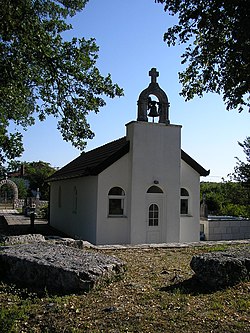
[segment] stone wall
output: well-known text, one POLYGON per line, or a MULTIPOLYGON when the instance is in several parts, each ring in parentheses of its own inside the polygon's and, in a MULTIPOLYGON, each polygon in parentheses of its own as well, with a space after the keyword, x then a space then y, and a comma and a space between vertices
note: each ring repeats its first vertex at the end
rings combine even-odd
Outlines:
POLYGON ((250 220, 201 220, 200 222, 202 231, 204 231, 205 236, 205 240, 215 240, 213 241, 222 240, 233 240, 250 239, 250 220))
MULTIPOLYGON (((25 205, 27 200, 25 199, 19 199, 16 201, 16 205, 15 208, 17 209, 21 209, 26 206, 25 205)), ((40 208, 48 205, 48 201, 43 200, 39 200, 38 203, 38 207, 40 208)), ((30 203, 29 203, 32 207, 32 203, 35 203, 33 204, 37 205, 37 200, 36 202, 35 198, 30 198, 32 199, 30 203)))
POLYGON ((25 199, 18 199, 16 202, 16 204, 15 208, 18 209, 22 209, 22 207, 23 207, 25 203, 25 199))

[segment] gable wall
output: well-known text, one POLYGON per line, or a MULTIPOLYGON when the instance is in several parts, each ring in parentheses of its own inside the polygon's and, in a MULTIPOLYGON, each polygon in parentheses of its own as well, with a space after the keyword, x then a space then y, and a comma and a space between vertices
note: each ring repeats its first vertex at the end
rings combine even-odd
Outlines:
POLYGON ((130 201, 130 190, 128 154, 127 154, 99 174, 98 179, 98 196, 97 219, 97 237, 96 244, 125 244, 130 243, 130 225, 129 221, 130 217, 130 209, 129 205, 130 201), (116 186, 121 187, 125 192, 125 217, 108 217, 108 193, 111 188, 116 186))
POLYGON ((96 204, 97 196, 97 176, 91 176, 87 177, 84 177, 52 182, 51 184, 50 213, 50 224, 55 228, 63 232, 72 237, 79 239, 87 240, 93 243, 96 243, 96 218, 97 202, 96 204), (59 187, 61 185, 61 207, 59 207, 58 197, 59 187), (74 187, 77 191, 77 208, 74 196, 74 187))
POLYGON ((181 215, 180 222, 181 220, 180 227, 180 242, 190 242, 199 241, 200 237, 200 175, 191 167, 187 163, 182 160, 181 163, 181 187, 185 188, 189 193, 189 208, 190 214, 186 215, 181 215))

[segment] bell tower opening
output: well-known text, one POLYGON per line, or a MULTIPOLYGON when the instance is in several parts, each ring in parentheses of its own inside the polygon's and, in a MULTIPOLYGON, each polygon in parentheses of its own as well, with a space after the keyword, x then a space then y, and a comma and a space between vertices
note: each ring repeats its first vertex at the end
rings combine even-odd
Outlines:
POLYGON ((160 103, 158 99, 155 95, 150 94, 148 97, 148 112, 147 116, 152 118, 152 122, 154 123, 154 119, 157 117, 159 117, 160 105, 160 103))
POLYGON ((170 124, 169 117, 169 105, 168 98, 165 92, 162 90, 157 82, 157 77, 159 76, 159 72, 154 67, 149 71, 149 75, 151 78, 151 82, 147 88, 143 90, 139 96, 138 103, 138 114, 137 121, 143 121, 148 122, 148 117, 152 117, 154 123, 154 118, 159 117, 159 123, 164 123, 168 126, 170 124))

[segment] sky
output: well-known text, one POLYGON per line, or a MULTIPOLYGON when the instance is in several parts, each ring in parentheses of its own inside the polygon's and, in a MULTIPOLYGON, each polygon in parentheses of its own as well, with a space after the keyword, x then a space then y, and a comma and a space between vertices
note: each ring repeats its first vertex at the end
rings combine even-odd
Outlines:
MULTIPOLYGON (((64 34, 66 40, 75 37, 95 38, 99 49, 97 65, 102 75, 111 74, 113 82, 117 84, 124 89, 124 97, 112 99, 106 99, 106 106, 100 109, 99 114, 89 114, 88 120, 95 135, 94 139, 88 141, 87 151, 119 138, 125 135, 125 124, 137 119, 137 102, 140 92, 146 88, 150 82, 149 71, 154 66, 159 72, 158 83, 167 94, 170 104, 170 124, 182 125, 182 149, 206 169, 210 169, 210 176, 201 178, 202 181, 220 181, 233 171, 237 157, 244 161, 245 156, 237 141, 243 142, 250 133, 250 114, 246 111, 239 113, 235 110, 227 112, 221 96, 214 94, 206 94, 201 98, 196 98, 187 102, 180 96, 181 86, 178 80, 178 73, 184 69, 181 63, 181 55, 184 50, 183 46, 168 47, 163 40, 163 34, 176 20, 163 11, 163 4, 157 4, 152 0, 90 0, 84 9, 69 21, 74 28, 64 34)), ((78 156, 81 152, 63 140, 60 133, 57 129, 57 121, 52 117, 43 122, 38 122, 24 133, 24 142, 25 152, 19 160, 26 161, 44 161, 49 163, 54 167, 62 167, 78 156)))

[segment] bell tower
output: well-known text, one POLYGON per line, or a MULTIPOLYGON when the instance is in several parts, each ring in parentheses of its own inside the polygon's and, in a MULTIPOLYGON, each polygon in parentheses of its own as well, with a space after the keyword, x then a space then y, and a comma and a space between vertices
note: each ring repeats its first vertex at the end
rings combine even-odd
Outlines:
POLYGON ((148 72, 151 79, 148 87, 141 92, 137 103, 138 107, 137 121, 132 121, 126 125, 127 129, 127 140, 130 144, 130 148, 128 158, 130 184, 127 201, 130 221, 130 235, 131 243, 138 244, 153 241, 157 243, 163 242, 179 242, 180 232, 180 186, 181 164, 181 125, 170 124, 169 117, 169 104, 167 95, 159 86, 156 78, 160 75, 154 67, 148 72), (148 220, 149 212, 152 207, 157 210, 158 218, 159 216, 158 225, 151 226, 148 220), (149 189, 157 185, 159 193, 150 193, 149 189), (154 118, 152 122, 149 118, 154 118))
POLYGON ((154 123, 154 118, 159 118, 159 123, 163 123, 167 125, 171 124, 170 123, 169 118, 169 102, 166 93, 162 90, 157 82, 157 77, 159 76, 159 72, 153 67, 149 72, 149 76, 151 77, 151 81, 148 87, 141 92, 137 103, 138 105, 138 112, 137 121, 141 121, 148 122, 148 117, 152 117, 154 123), (159 101, 152 100, 151 95, 155 96, 159 101))

